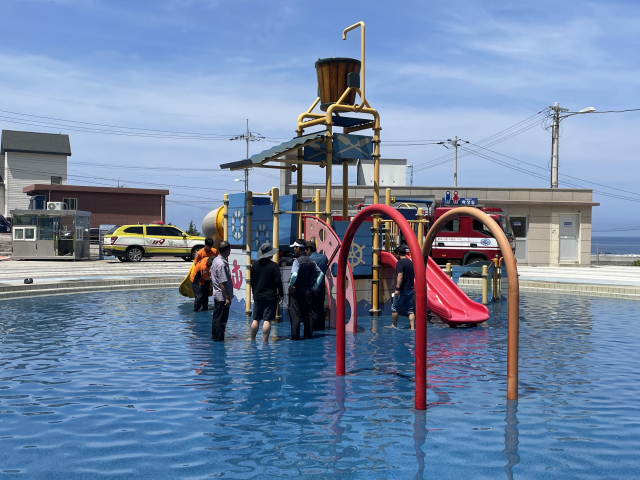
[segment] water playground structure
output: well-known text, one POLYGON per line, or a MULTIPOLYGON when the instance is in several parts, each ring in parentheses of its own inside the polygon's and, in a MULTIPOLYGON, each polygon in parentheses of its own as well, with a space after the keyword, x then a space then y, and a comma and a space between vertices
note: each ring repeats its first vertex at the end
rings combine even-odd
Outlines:
MULTIPOLYGON (((519 290, 516 260, 504 232, 489 215, 476 208, 462 207, 451 209, 430 226, 421 209, 394 208, 395 200, 387 188, 384 203, 380 203, 380 150, 381 120, 378 112, 365 97, 365 24, 359 22, 343 30, 345 41, 349 31, 359 28, 361 35, 361 59, 333 58, 319 59, 315 64, 319 94, 308 109, 297 117, 296 137, 246 159, 221 165, 221 169, 240 170, 248 168, 284 169, 297 173, 297 194, 280 196, 277 186, 264 193, 249 192, 224 195, 224 205, 206 216, 202 225, 203 234, 217 241, 226 240, 232 245, 229 261, 233 279, 235 297, 233 306, 251 314, 250 268, 260 244, 269 241, 278 250, 273 259, 281 265, 284 282, 288 280, 286 252, 297 237, 315 241, 318 249, 327 255, 329 263, 325 281, 330 314, 328 326, 336 330, 336 375, 345 376, 345 340, 347 332, 356 335, 358 314, 380 315, 389 306, 395 280, 395 258, 391 252, 402 236, 408 245, 415 269, 415 409, 426 410, 427 308, 449 326, 480 324, 489 318, 488 307, 469 298, 429 255, 436 235, 447 222, 459 217, 472 217, 484 223, 497 241, 504 258, 496 259, 496 264, 504 263, 508 288, 507 399, 518 399, 518 342, 519 290), (349 179, 348 166, 359 160, 373 160, 373 203, 365 207, 351 218, 348 209, 348 188, 342 188, 342 212, 332 212, 333 167, 342 165, 342 185, 346 187, 349 179), (317 189, 311 202, 315 211, 303 210, 303 178, 303 168, 325 168, 324 207, 321 203, 321 190, 317 189), (371 129, 374 135, 353 134, 371 129), (415 220, 406 220, 409 210, 415 215, 415 220)), ((416 199, 401 199, 408 203, 416 199)))

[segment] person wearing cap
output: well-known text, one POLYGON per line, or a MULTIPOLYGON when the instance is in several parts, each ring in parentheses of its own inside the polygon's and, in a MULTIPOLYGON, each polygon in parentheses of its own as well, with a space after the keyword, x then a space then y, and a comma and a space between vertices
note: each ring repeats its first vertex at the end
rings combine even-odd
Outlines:
MULTIPOLYGON (((326 296, 326 290, 324 280, 313 293, 312 312, 312 327, 314 331, 325 330, 326 326, 325 321, 325 313, 324 304, 326 296)), ((326 255, 317 251, 316 243, 310 240, 307 244, 307 253, 309 257, 318 267, 324 276, 328 266, 328 259, 326 255)))
POLYGON ((311 323, 313 312, 312 314, 313 295, 325 276, 320 269, 309 257, 306 251, 307 245, 303 239, 298 239, 293 245, 295 259, 292 266, 291 275, 288 288, 289 298, 289 312, 291 323, 291 334, 292 340, 300 340, 300 327, 301 321, 304 326, 304 339, 312 339, 312 327, 311 323))
POLYGON ((251 270, 251 286, 253 297, 253 321, 251 325, 251 340, 255 340, 259 327, 260 320, 263 320, 263 342, 268 342, 271 328, 271 322, 275 319, 278 303, 282 303, 284 295, 283 286, 280 269, 278 264, 272 261, 271 257, 279 251, 271 246, 268 242, 261 245, 257 253, 257 262, 253 263, 251 270))
POLYGON ((397 328, 398 319, 400 314, 408 316, 410 323, 410 327, 413 331, 415 327, 414 300, 414 267, 411 259, 407 257, 407 249, 406 245, 399 245, 394 250, 394 254, 397 259, 396 272, 396 286, 391 307, 392 313, 392 327, 397 328))

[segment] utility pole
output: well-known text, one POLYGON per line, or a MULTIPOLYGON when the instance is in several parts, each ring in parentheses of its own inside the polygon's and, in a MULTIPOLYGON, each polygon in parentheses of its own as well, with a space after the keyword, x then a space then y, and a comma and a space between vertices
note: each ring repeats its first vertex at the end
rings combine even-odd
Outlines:
POLYGON ((453 184, 454 188, 457 188, 457 158, 458 142, 458 138, 456 135, 453 143, 454 147, 454 177, 453 184))
POLYGON ((551 184, 550 188, 558 188, 559 147, 559 136, 560 116, 561 112, 567 112, 569 109, 560 108, 558 102, 555 102, 554 106, 549 107, 553 112, 552 139, 551 164, 551 184))
POLYGON ((457 171, 458 147, 461 142, 469 143, 469 142, 458 138, 456 135, 453 140, 448 138, 447 141, 439 142, 437 143, 444 146, 448 149, 447 144, 451 145, 454 149, 454 164, 453 187, 457 189, 457 171))
POLYGON ((408 166, 410 169, 410 186, 413 186, 413 176, 414 166, 412 165, 408 165, 408 166))
MULTIPOLYGON (((249 159, 249 142, 254 141, 259 141, 265 137, 258 133, 253 133, 249 131, 249 119, 246 119, 246 132, 230 139, 231 141, 238 140, 246 140, 246 158, 249 159)), ((249 168, 244 168, 244 178, 245 194, 249 189, 249 168)))

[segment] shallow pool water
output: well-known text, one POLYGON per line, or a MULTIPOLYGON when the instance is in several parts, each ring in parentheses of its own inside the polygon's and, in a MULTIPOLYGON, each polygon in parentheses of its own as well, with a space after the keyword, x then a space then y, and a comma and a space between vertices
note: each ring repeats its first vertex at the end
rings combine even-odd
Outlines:
POLYGON ((272 343, 248 342, 248 324, 243 315, 231 315, 224 345, 210 342, 210 314, 196 312, 173 290, 148 290, 4 301, 0 303, 0 476, 31 478, 292 478, 296 477, 474 479, 519 478, 640 478, 640 303, 581 297, 526 294, 521 298, 520 373, 520 400, 506 402, 506 303, 492 306, 491 321, 473 329, 451 329, 439 323, 428 325, 428 412, 413 411, 413 331, 389 329, 390 317, 359 319, 364 331, 355 336, 347 334, 347 377, 335 378, 335 339, 333 330, 301 342, 288 341, 289 324, 275 325, 272 343))

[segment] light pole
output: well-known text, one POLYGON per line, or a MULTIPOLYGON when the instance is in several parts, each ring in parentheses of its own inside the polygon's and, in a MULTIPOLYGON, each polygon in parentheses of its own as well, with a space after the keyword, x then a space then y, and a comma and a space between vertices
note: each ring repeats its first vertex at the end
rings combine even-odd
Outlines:
POLYGON ((558 188, 559 149, 559 127, 562 120, 571 116, 581 114, 592 113, 597 110, 593 107, 588 107, 576 112, 571 113, 567 115, 561 115, 561 113, 570 111, 567 109, 559 107, 559 103, 555 102, 554 106, 547 107, 553 112, 552 137, 551 166, 551 188, 558 188))

